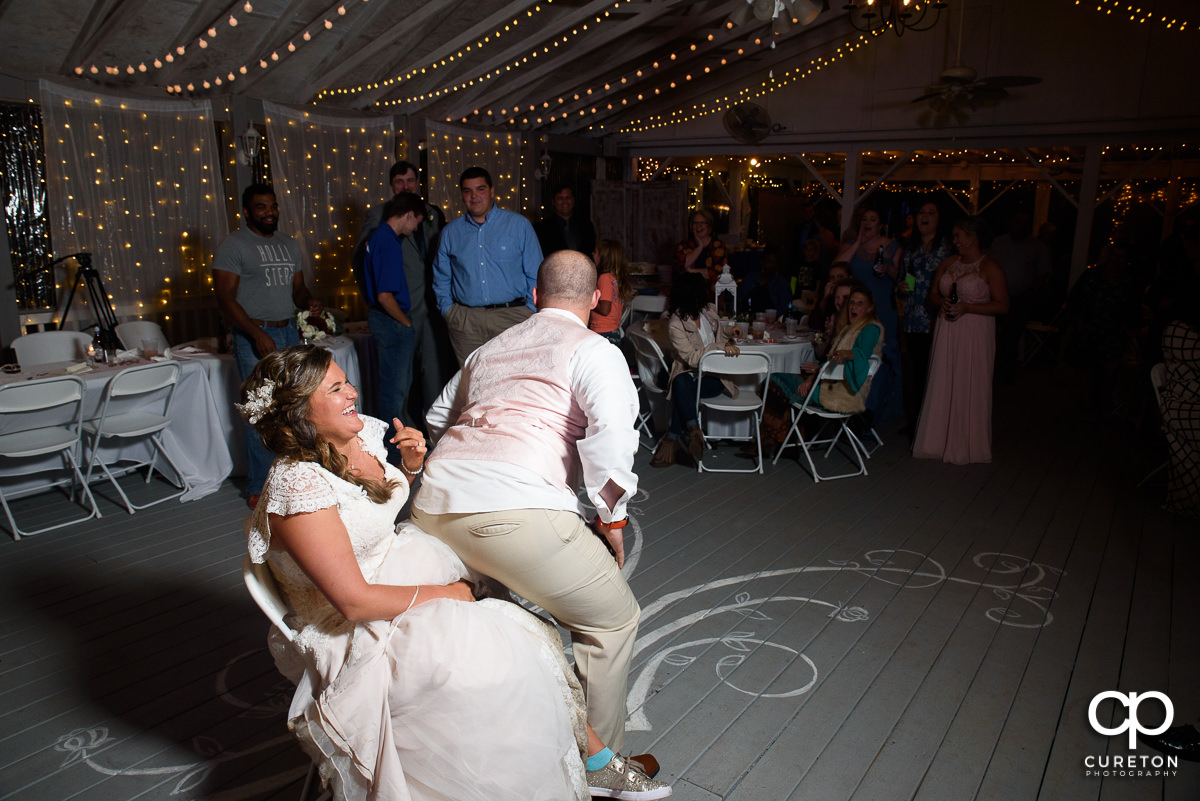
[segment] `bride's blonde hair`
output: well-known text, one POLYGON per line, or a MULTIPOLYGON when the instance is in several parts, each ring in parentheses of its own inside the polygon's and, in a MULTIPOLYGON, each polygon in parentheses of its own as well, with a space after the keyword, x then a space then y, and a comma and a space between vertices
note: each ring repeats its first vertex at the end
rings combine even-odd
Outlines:
POLYGON ((349 470, 347 459, 319 435, 307 415, 311 399, 325 378, 331 362, 331 352, 315 346, 299 345, 272 352, 260 360, 240 388, 244 403, 240 406, 267 448, 276 454, 299 462, 314 462, 345 481, 362 487, 373 502, 385 503, 399 484, 395 479, 382 482, 359 476, 349 470))

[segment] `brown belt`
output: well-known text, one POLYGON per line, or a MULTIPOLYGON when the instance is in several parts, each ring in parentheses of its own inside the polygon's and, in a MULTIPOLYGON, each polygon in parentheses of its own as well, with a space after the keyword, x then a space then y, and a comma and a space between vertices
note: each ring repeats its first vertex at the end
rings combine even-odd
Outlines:
POLYGON ((265 321, 251 318, 249 321, 259 327, 281 328, 295 323, 291 319, 287 319, 275 321, 265 321))

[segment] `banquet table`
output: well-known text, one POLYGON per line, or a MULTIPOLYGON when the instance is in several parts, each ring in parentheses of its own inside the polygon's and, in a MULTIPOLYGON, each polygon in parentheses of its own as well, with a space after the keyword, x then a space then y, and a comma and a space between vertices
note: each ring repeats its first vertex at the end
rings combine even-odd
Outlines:
MULTIPOLYGON (((197 361, 181 361, 181 371, 170 411, 171 423, 163 434, 164 448, 189 483, 189 491, 180 498, 184 501, 197 500, 215 491, 232 470, 233 464, 221 426, 220 403, 211 388, 207 371, 197 361)), ((55 479, 50 472, 62 464, 57 454, 40 460, 26 459, 0 461, 0 475, 5 481, 5 493, 11 496, 35 493, 44 489, 55 479)), ((86 421, 98 416, 105 388, 111 378, 128 367, 147 364, 147 360, 140 359, 112 366, 100 366, 78 375, 86 384, 86 393, 83 400, 83 416, 86 421)), ((117 460, 141 461, 149 456, 151 448, 146 442, 114 443, 101 448, 106 461, 111 465, 117 460)), ((30 373, 0 374, 0 385, 47 377, 66 375, 66 364, 37 366, 30 373)), ((23 420, 22 424, 11 429, 5 426, 11 423, 0 416, 0 434, 25 429, 38 424, 37 418, 23 420)), ((161 411, 161 401, 150 395, 145 401, 161 411)), ((156 466, 172 478, 177 478, 161 460, 156 466)))
MULTIPOLYGON (((788 373, 799 374, 802 363, 814 360, 814 351, 810 334, 774 342, 738 342, 740 353, 761 353, 768 357, 771 373, 788 373)), ((672 358, 666 320, 654 320, 629 327, 626 336, 650 337, 657 343, 670 364, 672 358)), ((708 412, 706 416, 714 433, 724 436, 744 436, 750 431, 745 416, 733 416, 720 412, 708 412)), ((741 388, 752 390, 758 385, 755 376, 741 376, 734 381, 741 388)), ((651 395, 651 402, 656 404, 655 413, 656 422, 660 421, 664 413, 658 406, 666 406, 666 400, 657 395, 651 395)))
MULTIPOLYGON (((216 344, 199 340, 172 348, 172 357, 185 362, 193 362, 204 368, 215 402, 215 413, 223 442, 227 444, 232 460, 232 475, 246 475, 245 425, 232 404, 239 401, 241 378, 233 355, 212 352, 216 344)), ((313 343, 331 351, 333 361, 343 369, 349 382, 360 389, 360 400, 358 405, 361 410, 361 376, 354 341, 346 336, 327 336, 313 343)))

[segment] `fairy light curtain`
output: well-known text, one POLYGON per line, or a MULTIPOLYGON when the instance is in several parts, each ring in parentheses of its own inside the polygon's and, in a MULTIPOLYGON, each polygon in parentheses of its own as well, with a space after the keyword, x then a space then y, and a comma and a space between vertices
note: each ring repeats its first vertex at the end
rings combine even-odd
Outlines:
POLYGON ((320 115, 264 101, 273 186, 280 206, 279 230, 295 238, 304 253, 306 281, 328 307, 341 309, 351 318, 366 317, 352 270, 352 256, 368 210, 389 197, 388 172, 395 160, 395 128, 390 118, 346 118, 320 115))
POLYGON ((496 204, 501 208, 518 212, 531 211, 531 200, 523 169, 522 139, 520 134, 508 132, 486 132, 465 127, 430 121, 426 123, 428 156, 429 200, 443 209, 448 220, 459 217, 462 210, 459 181, 462 172, 469 167, 480 166, 488 170, 493 180, 496 204))
MULTIPOLYGON (((49 213, 55 255, 89 251, 119 318, 158 318, 176 306, 212 304, 210 265, 214 251, 228 232, 221 185, 215 129, 209 100, 179 101, 110 96, 41 81, 40 92, 43 119, 49 213)), ((90 322, 90 311, 84 312, 87 291, 80 291, 73 302, 69 321, 90 322)), ((74 277, 61 272, 56 275, 60 286, 74 277)))

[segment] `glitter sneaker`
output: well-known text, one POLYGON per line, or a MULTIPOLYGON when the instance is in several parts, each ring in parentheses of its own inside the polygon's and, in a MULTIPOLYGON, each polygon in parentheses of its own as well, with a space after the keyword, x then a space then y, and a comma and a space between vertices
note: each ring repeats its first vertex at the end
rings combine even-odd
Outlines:
POLYGON ((618 754, 604 768, 586 773, 590 794, 594 797, 621 799, 625 801, 648 801, 669 797, 672 793, 672 788, 667 783, 650 779, 637 764, 618 754))

